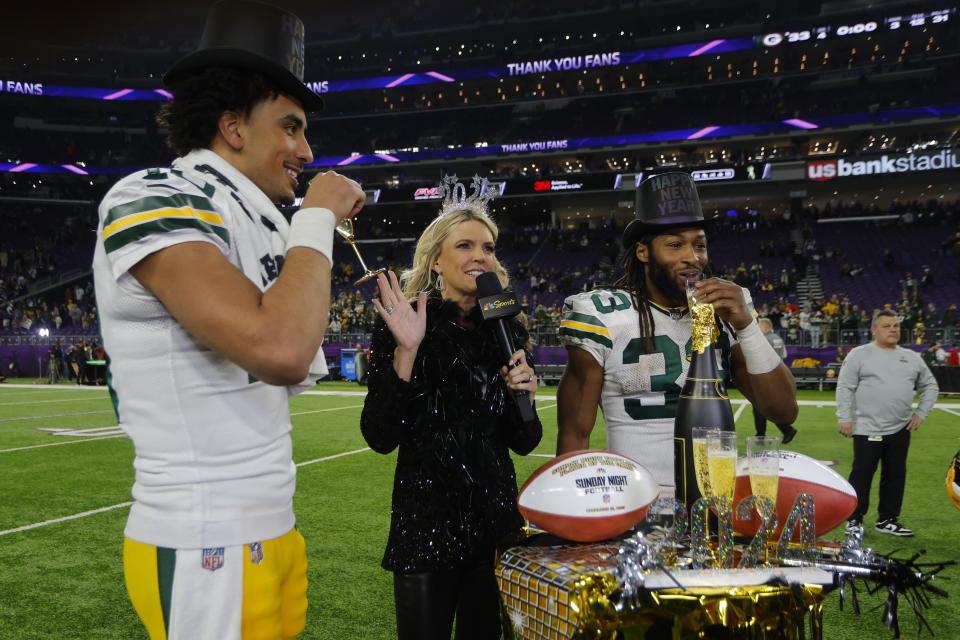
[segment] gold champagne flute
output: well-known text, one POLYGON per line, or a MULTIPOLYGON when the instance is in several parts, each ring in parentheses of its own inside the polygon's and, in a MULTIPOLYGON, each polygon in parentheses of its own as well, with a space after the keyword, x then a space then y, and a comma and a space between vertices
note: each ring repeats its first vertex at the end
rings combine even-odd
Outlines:
POLYGON ((335 229, 338 234, 353 250, 364 272, 362 277, 356 280, 354 284, 358 286, 375 278, 380 274, 386 272, 386 268, 381 268, 374 270, 370 270, 363 259, 356 244, 354 224, 352 218, 346 218, 339 222, 335 229))
POLYGON ((781 439, 775 436, 750 436, 746 440, 748 467, 750 478, 752 495, 768 498, 775 506, 777 502, 779 477, 779 447, 781 439))
POLYGON ((737 445, 735 432, 719 431, 708 436, 707 443, 707 450, 710 487, 714 498, 726 499, 727 506, 732 504, 735 484, 737 456, 737 445))
MULTIPOLYGON (((750 477, 751 491, 754 496, 770 499, 776 514, 779 479, 779 450, 781 439, 775 436, 749 436, 746 440, 748 473, 750 477)), ((764 560, 769 563, 769 548, 764 550, 764 560)))
POLYGON ((710 482, 708 461, 707 442, 709 434, 714 433, 719 433, 719 429, 707 427, 695 427, 692 433, 693 455, 695 470, 695 475, 698 488, 702 497, 707 498, 713 497, 710 482))

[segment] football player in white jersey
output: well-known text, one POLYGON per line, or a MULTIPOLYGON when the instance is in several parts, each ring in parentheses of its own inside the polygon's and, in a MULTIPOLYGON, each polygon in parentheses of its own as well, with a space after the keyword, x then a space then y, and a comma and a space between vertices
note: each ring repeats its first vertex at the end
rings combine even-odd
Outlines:
MULTIPOLYGON (((603 409, 608 449, 638 461, 653 473, 665 496, 673 493, 673 438, 677 401, 688 372, 691 348, 691 325, 685 291, 687 280, 701 278, 708 263, 706 225, 692 178, 688 174, 673 172, 648 178, 638 188, 635 218, 623 231, 625 273, 612 285, 566 298, 559 334, 568 351, 568 363, 558 389, 558 454, 588 448, 598 406, 603 409)), ((792 374, 759 332, 748 291, 731 282, 716 277, 696 281, 698 300, 713 304, 722 324, 719 343, 721 373, 728 379, 732 378, 745 396, 776 423, 791 424, 798 412, 792 374)))
POLYGON ((295 484, 288 394, 308 387, 326 369, 320 348, 329 310, 332 243, 336 222, 355 215, 364 204, 364 193, 355 182, 331 172, 315 178, 289 224, 276 205, 292 203, 300 172, 313 157, 305 136, 306 114, 323 103, 303 82, 304 25, 295 15, 263 3, 232 1, 213 5, 198 51, 180 60, 163 79, 175 97, 163 106, 159 118, 169 131, 168 142, 179 157, 170 166, 137 172, 116 183, 100 204, 94 270, 101 327, 110 368, 110 385, 119 423, 134 443, 136 475, 124 543, 124 571, 129 597, 152 640, 222 640, 295 638, 304 627, 307 608, 306 550, 291 507, 295 484))

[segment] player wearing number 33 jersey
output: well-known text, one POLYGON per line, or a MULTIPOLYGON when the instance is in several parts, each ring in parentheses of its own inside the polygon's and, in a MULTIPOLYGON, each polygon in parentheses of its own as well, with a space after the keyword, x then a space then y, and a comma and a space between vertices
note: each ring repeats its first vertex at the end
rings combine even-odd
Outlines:
POLYGON ((674 426, 678 400, 690 366, 692 321, 689 316, 686 290, 689 282, 699 303, 713 304, 718 324, 718 368, 764 416, 778 424, 792 424, 797 412, 793 377, 761 333, 754 317, 750 293, 735 283, 706 276, 709 223, 704 219, 693 179, 687 174, 677 172, 652 176, 638 185, 635 218, 623 231, 623 273, 611 286, 571 296, 566 300, 559 334, 568 351, 568 361, 558 391, 558 454, 589 448, 598 406, 603 410, 609 450, 632 458, 652 472, 664 496, 671 494, 674 481, 674 426))
MULTIPOLYGON (((632 301, 630 292, 618 289, 600 289, 571 296, 565 300, 559 332, 561 342, 568 347, 576 347, 589 353, 603 369, 603 383, 600 404, 606 425, 608 449, 639 461, 652 472, 661 487, 673 487, 673 436, 678 397, 686 378, 691 358, 691 319, 687 308, 667 309, 651 303, 654 326, 654 353, 645 353, 639 326, 638 310, 632 301)), ((721 332, 718 345, 720 371, 729 383, 729 354, 734 337, 728 329, 721 332)))

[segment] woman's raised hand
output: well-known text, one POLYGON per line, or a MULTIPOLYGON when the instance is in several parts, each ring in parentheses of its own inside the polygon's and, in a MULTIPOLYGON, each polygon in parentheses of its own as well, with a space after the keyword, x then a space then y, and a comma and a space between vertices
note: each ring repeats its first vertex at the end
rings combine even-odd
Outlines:
POLYGON ((379 290, 379 296, 372 299, 373 304, 391 332, 399 349, 410 352, 416 352, 425 335, 426 325, 426 310, 427 292, 420 292, 416 309, 407 301, 399 284, 397 277, 393 271, 389 271, 385 274, 381 273, 377 278, 379 290))

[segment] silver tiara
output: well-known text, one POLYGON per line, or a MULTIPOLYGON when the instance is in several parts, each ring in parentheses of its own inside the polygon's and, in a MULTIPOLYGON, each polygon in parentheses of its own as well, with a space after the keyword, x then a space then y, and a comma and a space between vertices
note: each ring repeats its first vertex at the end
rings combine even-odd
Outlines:
POLYGON ((467 186, 458 180, 457 175, 448 175, 443 177, 439 187, 442 197, 442 205, 439 213, 441 217, 455 211, 468 210, 479 213, 489 214, 488 207, 489 202, 499 194, 496 188, 492 188, 488 180, 477 175, 473 176, 470 186, 471 194, 467 196, 467 186))

